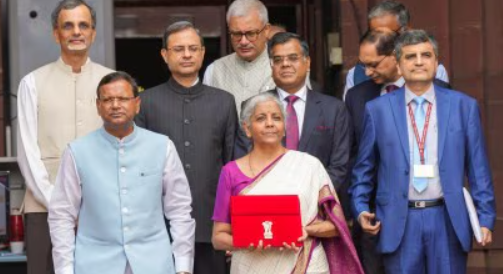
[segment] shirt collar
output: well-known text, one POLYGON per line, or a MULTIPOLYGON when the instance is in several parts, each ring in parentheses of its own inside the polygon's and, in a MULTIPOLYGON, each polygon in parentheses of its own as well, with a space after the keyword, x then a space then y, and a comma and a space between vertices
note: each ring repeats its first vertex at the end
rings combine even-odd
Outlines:
POLYGON ((170 88, 177 93, 183 95, 197 95, 201 93, 203 89, 203 85, 202 84, 199 80, 199 78, 197 78, 193 84, 189 87, 187 87, 183 86, 176 81, 172 76, 168 81, 167 83, 170 88))
MULTIPOLYGON (((307 96, 307 89, 305 84, 304 86, 294 94, 293 95, 297 96, 301 100, 305 102, 306 102, 307 96)), ((277 87, 279 98, 281 101, 285 100, 285 98, 293 94, 291 94, 285 91, 278 87, 277 87)))
MULTIPOLYGON (((433 83, 432 83, 429 88, 422 96, 424 98, 429 102, 432 103, 435 101, 435 96, 434 87, 433 83)), ((406 104, 408 105, 414 98, 419 97, 411 91, 406 85, 405 87, 405 94, 406 104)))
MULTIPOLYGON (((62 59, 62 57, 60 56, 57 61, 56 63, 64 70, 68 72, 73 73, 73 68, 65 63, 64 62, 62 59)), ((89 69, 91 62, 91 58, 90 60, 89 56, 84 64, 81 68, 81 72, 87 71, 89 69)))
POLYGON ((104 126, 100 127, 100 131, 103 137, 107 140, 113 145, 118 146, 121 144, 127 144, 131 142, 136 138, 138 130, 137 131, 137 127, 133 122, 133 130, 130 134, 126 136, 121 139, 107 132, 104 126))
POLYGON ((383 85, 382 89, 385 89, 387 86, 394 85, 400 88, 404 86, 405 82, 406 81, 402 78, 404 77, 400 77, 399 79, 394 82, 388 83, 387 83, 384 85, 383 85))

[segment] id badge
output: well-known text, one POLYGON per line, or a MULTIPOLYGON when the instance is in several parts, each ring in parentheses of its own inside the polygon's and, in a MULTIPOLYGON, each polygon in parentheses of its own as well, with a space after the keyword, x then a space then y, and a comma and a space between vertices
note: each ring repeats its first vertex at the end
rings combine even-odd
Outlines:
POLYGON ((434 166, 432 165, 414 165, 414 177, 417 178, 433 178, 434 176, 434 166))

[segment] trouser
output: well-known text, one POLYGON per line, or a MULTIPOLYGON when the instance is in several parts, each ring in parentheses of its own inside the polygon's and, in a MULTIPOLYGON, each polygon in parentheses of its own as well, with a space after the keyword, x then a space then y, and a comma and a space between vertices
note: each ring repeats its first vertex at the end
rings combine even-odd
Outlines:
POLYGON ((211 243, 206 243, 196 242, 195 245, 194 271, 194 274, 223 274, 228 273, 227 268, 225 253, 224 251, 215 251, 211 243))
POLYGON ((386 274, 466 274, 467 253, 463 251, 461 244, 456 235, 444 205, 417 209, 409 208, 404 235, 398 248, 395 252, 383 255, 386 274))
POLYGON ((354 222, 353 231, 353 240, 361 263, 364 270, 366 274, 384 274, 384 266, 383 262, 382 255, 376 251, 377 241, 378 237, 364 232, 358 222, 354 222))
POLYGON ((25 213, 25 219, 26 233, 25 237, 26 243, 27 267, 27 274, 53 274, 54 272, 52 257, 52 247, 51 243, 48 223, 47 219, 48 215, 47 213, 25 213))

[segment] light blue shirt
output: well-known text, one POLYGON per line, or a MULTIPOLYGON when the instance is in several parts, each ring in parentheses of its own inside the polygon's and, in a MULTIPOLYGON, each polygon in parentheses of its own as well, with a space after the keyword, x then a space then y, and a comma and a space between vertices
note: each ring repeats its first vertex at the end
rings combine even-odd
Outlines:
MULTIPOLYGON (((427 113, 428 105, 433 103, 432 108, 425 146, 425 165, 433 165, 434 169, 434 178, 427 178, 428 184, 425 190, 420 193, 414 188, 412 183, 414 174, 414 143, 416 140, 413 128, 409 114, 408 104, 411 104, 414 114, 417 106, 413 99, 417 96, 405 86, 405 99, 406 105, 404 106, 406 109, 409 146, 410 162, 409 196, 409 200, 428 200, 437 199, 443 197, 443 193, 440 181, 439 173, 438 152, 438 131, 436 99, 433 83, 427 92, 422 95, 429 104, 423 105, 425 113, 427 113)), ((422 138, 422 130, 418 133, 422 138)))

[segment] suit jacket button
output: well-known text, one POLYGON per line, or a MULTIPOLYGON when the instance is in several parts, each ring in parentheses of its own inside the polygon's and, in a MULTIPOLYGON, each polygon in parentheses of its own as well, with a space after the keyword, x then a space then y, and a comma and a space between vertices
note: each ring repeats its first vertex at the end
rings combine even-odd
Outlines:
POLYGON ((405 175, 409 175, 409 171, 407 170, 404 171, 405 175))

